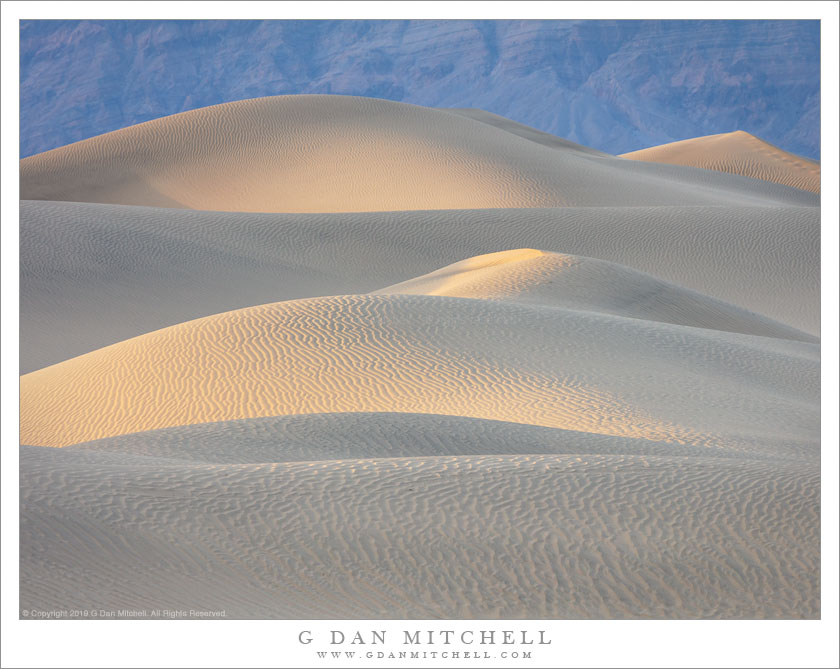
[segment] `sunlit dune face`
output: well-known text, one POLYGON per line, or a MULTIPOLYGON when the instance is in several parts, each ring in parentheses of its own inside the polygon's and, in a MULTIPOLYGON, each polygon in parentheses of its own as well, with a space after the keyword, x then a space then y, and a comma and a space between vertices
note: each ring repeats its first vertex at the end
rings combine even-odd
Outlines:
MULTIPOLYGON (((601 433, 683 442, 689 439, 687 430, 663 424, 602 389, 561 374, 522 369, 471 356, 464 350, 464 336, 397 332, 389 324, 392 298, 349 298, 270 305, 203 319, 133 339, 22 377, 22 444, 59 446, 128 433, 175 426, 243 418, 316 413, 390 411, 470 416, 601 433)), ((442 311, 440 317, 448 319, 459 313, 442 311)))
POLYGON ((516 249, 481 255, 458 262, 426 275, 375 291, 380 294, 411 294, 508 301, 571 309, 727 331, 812 341, 808 335, 745 310, 623 266, 591 258, 529 249, 516 249))
POLYGON ((572 256, 545 252, 533 249, 518 249, 481 255, 456 263, 445 268, 378 292, 391 293, 435 295, 481 299, 512 299, 552 281, 564 269, 578 264, 579 260, 572 256))
POLYGON ((562 205, 565 198, 516 155, 509 134, 456 115, 382 101, 294 97, 269 98, 202 109, 146 123, 22 160, 22 199, 62 199, 228 211, 307 213, 552 206, 562 205))
POLYGON ((688 166, 730 173, 768 181, 820 194, 820 163, 787 152, 743 131, 734 132, 690 139, 623 154, 623 157, 635 160, 688 166))
POLYGON ((247 154, 228 157, 222 164, 203 157, 193 157, 189 170, 177 172, 165 170, 148 177, 155 190, 189 208, 228 211, 311 213, 418 210, 423 209, 472 209, 517 206, 554 206, 561 202, 538 185, 529 184, 527 176, 485 156, 466 150, 395 135, 387 139, 363 136, 364 128, 320 137, 287 137, 287 141, 296 145, 277 147, 275 153, 256 146, 247 154))
MULTIPOLYGON (((404 412, 467 416, 680 443, 705 443, 704 418, 687 398, 719 391, 718 385, 675 386, 667 363, 645 343, 651 336, 629 321, 606 321, 600 316, 561 311, 540 312, 513 305, 474 300, 398 295, 321 298, 260 306, 193 321, 132 339, 27 375, 21 378, 21 440, 25 444, 60 446, 111 436, 172 426, 253 417, 338 412, 404 412), (613 352, 605 358, 593 343, 607 337, 613 352), (652 369, 639 377, 636 369, 652 369)), ((753 422, 760 408, 726 407, 724 402, 717 410, 722 420, 753 422)), ((718 353, 710 342, 700 339, 683 345, 700 347, 696 356, 730 356, 728 343, 718 353)), ((782 411, 767 424, 786 419, 782 411)))

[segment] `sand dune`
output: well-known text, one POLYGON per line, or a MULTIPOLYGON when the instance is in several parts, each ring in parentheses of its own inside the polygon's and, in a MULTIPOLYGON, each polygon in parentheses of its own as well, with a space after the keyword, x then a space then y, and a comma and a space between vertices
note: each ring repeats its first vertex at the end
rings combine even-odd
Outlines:
POLYGON ((485 299, 512 300, 525 303, 576 309, 710 329, 815 342, 815 338, 727 303, 679 287, 619 265, 585 257, 545 252, 533 249, 519 249, 482 255, 459 262, 421 277, 374 292, 380 294, 420 294, 485 299))
POLYGON ((147 609, 225 608, 228 617, 333 618, 777 618, 819 616, 819 465, 732 459, 617 455, 507 455, 345 460, 278 464, 216 465, 138 458, 115 461, 109 453, 23 447, 21 514, 21 603, 44 609, 61 600, 68 607, 113 608, 116 601, 147 609))
POLYGON ((255 307, 188 322, 117 344, 21 377, 21 440, 24 444, 59 446, 149 429, 250 417, 329 412, 386 411, 459 415, 698 445, 712 440, 769 434, 811 438, 818 432, 819 348, 815 344, 697 329, 592 313, 491 301, 416 295, 372 295, 308 299, 255 307))
POLYGON ((454 113, 381 100, 343 96, 304 96, 261 98, 204 108, 144 123, 33 156, 21 161, 20 199, 61 200, 229 211, 274 212, 333 212, 520 207, 692 205, 819 205, 816 196, 782 186, 684 168, 602 157, 570 147, 560 151, 501 128, 454 113))
POLYGON ((581 208, 440 211, 307 215, 217 213, 79 203, 21 202, 21 372, 26 373, 159 328, 225 311, 288 299, 372 291, 411 279, 467 258, 494 251, 531 247, 606 260, 626 266, 757 313, 809 333, 819 334, 819 268, 820 212, 814 208, 721 207, 581 208))
POLYGON ((809 159, 794 155, 743 131, 713 135, 680 141, 624 154, 620 157, 641 161, 696 167, 759 179, 820 194, 820 163, 809 159))
POLYGON ((437 110, 378 100, 336 96, 286 96, 219 105, 145 123, 21 160, 21 607, 36 609, 225 609, 228 618, 818 618, 820 614, 820 237, 819 172, 755 138, 730 135, 650 149, 638 161, 610 156, 479 110, 437 110))
POLYGON ((464 455, 556 454, 633 455, 746 458, 753 460, 787 460, 798 463, 818 461, 820 448, 813 441, 763 435, 754 441, 742 440, 737 444, 721 442, 700 446, 659 442, 644 438, 624 437, 493 420, 435 414, 354 412, 278 416, 196 424, 139 432, 72 445, 64 449, 98 452, 105 463, 109 454, 115 463, 125 463, 127 456, 138 457, 137 464, 150 463, 151 459, 174 460, 212 464, 259 464, 275 462, 308 462, 372 458, 429 457, 464 455))

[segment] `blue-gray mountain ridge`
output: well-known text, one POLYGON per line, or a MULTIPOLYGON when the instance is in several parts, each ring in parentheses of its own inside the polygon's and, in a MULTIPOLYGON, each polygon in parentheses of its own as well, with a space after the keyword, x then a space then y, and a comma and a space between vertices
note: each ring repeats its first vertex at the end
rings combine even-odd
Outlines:
POLYGON ((363 95, 435 107, 477 107, 612 154, 692 137, 742 129, 796 154, 820 159, 820 37, 818 21, 543 21, 440 20, 334 21, 39 21, 21 22, 21 157, 155 118, 218 103, 270 95, 308 93, 363 95))

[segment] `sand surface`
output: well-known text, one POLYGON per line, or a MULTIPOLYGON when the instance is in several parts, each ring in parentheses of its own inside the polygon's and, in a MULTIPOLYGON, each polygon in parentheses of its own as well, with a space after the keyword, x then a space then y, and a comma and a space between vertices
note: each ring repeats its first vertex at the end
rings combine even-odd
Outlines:
POLYGON ((156 458, 114 460, 105 453, 23 447, 22 529, 23 601, 37 607, 60 600, 70 607, 225 608, 230 617, 333 618, 488 618, 813 617, 818 615, 819 471, 816 463, 641 455, 469 455, 250 464, 213 464, 156 458))
POLYGON ((423 276, 374 292, 381 294, 418 294, 511 301, 591 312, 599 312, 639 319, 711 329, 815 342, 817 338, 730 304, 678 286, 623 266, 591 258, 547 252, 534 249, 518 249, 482 255, 459 262, 423 276))
MULTIPOLYGON (((235 618, 819 618, 820 482, 819 195, 750 167, 737 176, 711 171, 718 145, 704 137, 693 143, 694 161, 681 167, 612 157, 478 110, 439 110, 351 97, 303 96, 258 99, 187 112, 21 160, 21 608, 222 609, 235 618)), ((729 143, 735 166, 755 165, 752 143, 729 143)))
POLYGON ((764 180, 820 194, 820 163, 785 151, 744 131, 735 132, 690 139, 623 154, 622 157, 640 161, 697 167, 764 180))
POLYGON ((362 295, 288 301, 221 314, 163 329, 27 374, 21 378, 21 441, 28 445, 60 446, 127 433, 194 423, 288 414, 387 411, 459 415, 685 443, 703 443, 723 435, 790 434, 791 438, 816 437, 819 367, 818 345, 784 339, 750 336, 591 312, 494 301, 420 295, 362 295))
MULTIPOLYGON (((820 223, 818 207, 637 207, 474 210, 322 214, 239 214, 78 203, 23 201, 21 205, 21 372, 26 373, 156 329, 229 310, 288 299, 374 291, 438 270, 447 265, 490 252, 530 247, 609 261, 746 309, 813 335, 819 335, 820 223)), ((613 291, 601 281, 599 290, 613 291)))
POLYGON ((779 185, 728 176, 597 155, 570 144, 561 151, 496 126, 455 113, 382 100, 342 96, 301 95, 248 100, 195 110, 148 122, 22 159, 20 199, 61 200, 229 211, 268 212, 327 212, 587 206, 819 204, 818 197, 779 185))

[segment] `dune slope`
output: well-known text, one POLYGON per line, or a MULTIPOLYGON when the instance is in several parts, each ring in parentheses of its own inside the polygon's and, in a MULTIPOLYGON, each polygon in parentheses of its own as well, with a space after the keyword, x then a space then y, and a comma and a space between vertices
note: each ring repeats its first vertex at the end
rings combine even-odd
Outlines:
POLYGON ((619 265, 585 257, 546 252, 533 249, 518 249, 482 255, 459 262, 426 275, 373 292, 377 294, 420 294, 485 299, 510 300, 526 303, 596 312, 710 329, 815 342, 815 338, 732 305, 674 285, 619 265))
POLYGON ((440 110, 452 113, 472 119, 506 131, 544 146, 577 151, 600 157, 612 157, 611 154, 572 142, 568 140, 514 121, 508 118, 476 108, 445 108, 440 110))
POLYGON ((21 372, 26 373, 162 327, 225 311, 287 299, 372 291, 417 277, 466 258, 495 251, 531 247, 605 260, 626 266, 757 313, 811 334, 819 334, 820 212, 816 208, 714 207, 577 208, 438 211, 307 215, 217 213, 82 203, 25 201, 21 203, 21 372))
POLYGON ((130 602, 132 607, 151 609, 225 609, 227 617, 244 618, 797 618, 819 616, 819 468, 814 464, 731 459, 617 455, 475 455, 264 464, 217 465, 145 458, 117 461, 109 454, 23 447, 21 515, 21 603, 38 609, 62 600, 69 607, 113 608, 115 602, 130 602))
POLYGON ((452 415, 375 412, 333 413, 280 416, 202 423, 138 432, 71 445, 64 448, 74 451, 94 451, 101 455, 103 464, 110 455, 115 463, 125 463, 128 456, 138 458, 135 464, 175 460, 211 464, 257 464, 277 462, 313 462, 317 461, 471 455, 554 454, 646 455, 692 457, 724 457, 765 461, 786 460, 798 463, 819 459, 819 447, 813 441, 766 436, 752 441, 744 440, 736 447, 723 441, 701 446, 660 442, 645 438, 627 437, 452 415))
POLYGON ((608 434, 696 444, 719 438, 752 438, 759 434, 785 434, 796 440, 815 435, 819 381, 818 345, 700 329, 585 312, 485 300, 413 295, 365 295, 311 299, 264 305, 192 321, 144 335, 26 375, 21 378, 21 442, 26 444, 60 446, 126 433, 186 424, 286 414, 361 411, 421 412, 471 416, 608 434))
POLYGON ((136 125, 21 160, 20 199, 79 201, 225 211, 278 212, 327 212, 575 206, 716 205, 818 205, 815 196, 781 186, 693 170, 597 156, 571 145, 562 151, 492 125, 454 113, 381 100, 343 96, 305 95, 254 99, 204 108, 136 125))
POLYGON ((820 194, 820 163, 785 151, 743 131, 728 133, 690 139, 623 154, 621 157, 641 161, 696 167, 759 179, 820 194))

